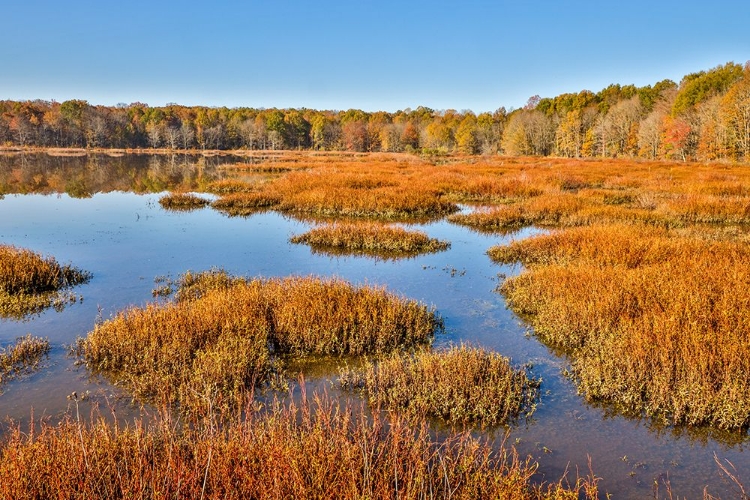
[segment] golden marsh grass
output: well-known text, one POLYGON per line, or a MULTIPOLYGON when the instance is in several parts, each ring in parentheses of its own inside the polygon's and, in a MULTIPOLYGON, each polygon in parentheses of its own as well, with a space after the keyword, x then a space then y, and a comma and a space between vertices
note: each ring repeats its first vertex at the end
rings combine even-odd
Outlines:
POLYGON ((159 202, 162 207, 169 210, 183 211, 192 210, 205 207, 210 203, 210 200, 190 193, 171 193, 160 197, 159 202))
POLYGON ((243 402, 246 391, 269 380, 279 356, 285 354, 351 355, 378 354, 429 343, 435 333, 442 330, 442 320, 429 308, 416 302, 403 299, 376 287, 355 287, 341 280, 306 277, 248 280, 230 277, 218 270, 208 273, 186 276, 176 302, 151 304, 143 308, 131 308, 98 325, 79 345, 79 351, 92 369, 126 383, 136 397, 167 404, 180 403, 187 409, 205 409, 202 403, 207 396, 217 408, 232 408, 243 402))
POLYGON ((51 306, 61 309, 67 304, 79 300, 74 294, 64 292, 69 288, 89 281, 92 274, 69 265, 61 265, 52 257, 46 257, 27 249, 23 249, 8 245, 0 245, 0 317, 19 319, 38 313, 51 306))
POLYGON ((501 288, 513 310, 528 316, 538 335, 548 343, 569 350, 573 373, 581 392, 592 400, 609 401, 629 413, 656 416, 672 424, 709 425, 724 429, 747 429, 750 424, 750 321, 750 307, 750 247, 744 242, 707 239, 649 227, 613 225, 565 230, 489 250, 493 259, 503 262, 520 261, 528 265, 528 271, 506 281, 501 288))
POLYGON ((510 423, 520 417, 529 417, 534 411, 538 395, 539 381, 529 377, 525 369, 514 369, 508 359, 499 354, 463 345, 442 351, 418 351, 413 354, 396 353, 373 362, 367 362, 363 370, 343 370, 339 383, 346 389, 361 389, 372 405, 420 417, 438 417, 452 424, 478 423, 484 427, 510 423))
POLYGON ((295 236, 289 240, 293 243, 304 243, 316 250, 323 251, 328 250, 361 253, 409 256, 424 253, 436 252, 448 249, 451 243, 432 238, 420 231, 408 230, 400 226, 386 225, 374 222, 356 223, 337 222, 317 227, 303 234, 295 236))
POLYGON ((20 373, 33 370, 37 367, 42 357, 49 353, 50 349, 50 345, 48 340, 43 338, 35 337, 29 334, 23 337, 18 338, 14 344, 0 350, 0 385, 9 381, 20 373))
POLYGON ((297 403, 276 404, 261 412, 249 408, 247 416, 218 428, 208 422, 176 429, 169 417, 148 426, 139 422, 123 428, 95 416, 87 426, 71 417, 56 425, 42 424, 23 433, 17 425, 8 432, 0 448, 0 498, 146 498, 265 499, 314 498, 346 499, 501 498, 510 500, 556 498, 598 498, 597 477, 577 478, 570 487, 567 480, 539 485, 530 481, 538 466, 529 459, 521 459, 513 448, 503 445, 496 449, 464 432, 435 440, 425 424, 353 412, 351 407, 342 407, 323 396, 297 403))

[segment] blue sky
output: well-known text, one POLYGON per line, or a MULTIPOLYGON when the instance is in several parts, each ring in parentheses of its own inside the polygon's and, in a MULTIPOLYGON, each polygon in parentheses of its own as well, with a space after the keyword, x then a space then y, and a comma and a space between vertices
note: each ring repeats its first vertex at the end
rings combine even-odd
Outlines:
POLYGON ((75 0, 28 0, 8 2, 1 9, 4 29, 0 30, 0 99, 84 99, 93 104, 113 105, 138 101, 155 106, 171 102, 190 105, 334 109, 395 110, 423 105, 436 109, 469 109, 478 112, 522 106, 531 95, 546 97, 587 89, 595 92, 612 83, 646 85, 668 78, 678 81, 684 75, 731 61, 742 63, 750 59, 750 1, 707 1, 506 1, 282 0, 273 1, 75 0))

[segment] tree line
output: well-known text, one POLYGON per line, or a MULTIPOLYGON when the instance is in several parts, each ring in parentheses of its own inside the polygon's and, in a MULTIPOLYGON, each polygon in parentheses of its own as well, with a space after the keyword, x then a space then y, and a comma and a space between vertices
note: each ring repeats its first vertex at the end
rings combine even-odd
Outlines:
POLYGON ((643 87, 613 84, 596 93, 586 90, 548 98, 532 97, 523 108, 476 114, 470 111, 436 110, 425 107, 388 112, 367 112, 360 110, 334 111, 295 109, 220 108, 169 104, 160 108, 141 103, 113 106, 92 105, 83 100, 53 101, 0 101, 0 144, 15 146, 107 148, 230 149, 269 150, 294 149, 401 152, 422 151, 442 153, 529 155, 575 157, 633 157, 687 160, 750 160, 750 61, 743 66, 732 62, 704 71, 688 74, 678 84, 668 79, 643 87))

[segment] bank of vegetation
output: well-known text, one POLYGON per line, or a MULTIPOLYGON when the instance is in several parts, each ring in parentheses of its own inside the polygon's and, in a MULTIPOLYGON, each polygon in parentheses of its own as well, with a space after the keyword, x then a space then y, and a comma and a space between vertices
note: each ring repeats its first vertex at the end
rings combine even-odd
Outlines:
POLYGON ((98 417, 88 425, 71 417, 57 425, 43 424, 26 432, 15 426, 7 434, 0 449, 0 497, 5 498, 267 498, 395 499, 448 498, 470 499, 479 498, 533 499, 556 498, 598 498, 597 477, 571 478, 541 485, 532 483, 537 464, 519 457, 511 446, 497 448, 466 433, 453 434, 442 439, 433 438, 427 424, 360 413, 324 397, 304 398, 299 403, 275 404, 263 411, 249 407, 245 416, 219 427, 207 422, 177 428, 168 417, 149 425, 139 422, 123 428, 98 417))

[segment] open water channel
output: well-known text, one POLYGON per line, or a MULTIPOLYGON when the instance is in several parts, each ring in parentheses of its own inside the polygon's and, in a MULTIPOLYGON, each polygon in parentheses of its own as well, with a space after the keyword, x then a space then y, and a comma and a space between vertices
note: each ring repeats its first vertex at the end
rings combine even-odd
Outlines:
MULTIPOLYGON (((0 387, 0 419, 26 420, 46 415, 54 419, 70 408, 69 393, 92 394, 84 405, 97 404, 122 392, 77 364, 66 348, 78 337, 87 335, 98 319, 105 319, 125 308, 153 301, 154 278, 221 267, 233 274, 263 277, 297 275, 336 276, 357 284, 382 284, 389 290, 434 306, 445 320, 446 333, 435 338, 435 347, 464 342, 489 348, 511 358, 515 365, 533 363, 532 375, 543 378, 541 401, 532 419, 513 426, 508 440, 524 455, 531 454, 540 464, 538 479, 556 481, 568 470, 568 478, 587 474, 589 458, 603 490, 612 494, 612 498, 653 498, 656 486, 660 499, 667 495, 665 480, 670 482, 674 496, 700 499, 706 491, 724 498, 736 498, 739 492, 718 469, 714 457, 732 462, 743 481, 750 486, 750 456, 745 451, 748 435, 728 435, 699 430, 665 428, 648 421, 623 417, 611 408, 590 406, 576 392, 575 385, 562 374, 567 361, 539 342, 525 324, 506 307, 502 296, 495 291, 502 277, 522 272, 519 266, 497 266, 484 254, 489 247, 536 233, 532 228, 509 235, 487 235, 443 221, 412 225, 434 237, 451 241, 450 250, 407 259, 385 260, 362 256, 331 256, 313 253, 307 246, 288 243, 289 238, 310 228, 314 223, 296 220, 272 211, 245 217, 228 217, 210 208, 187 212, 168 212, 157 203, 162 192, 177 186, 190 189, 204 181, 223 177, 222 164, 238 161, 231 157, 108 156, 58 157, 25 154, 0 157, 0 243, 31 249, 93 273, 92 281, 73 290, 84 298, 60 311, 50 309, 22 320, 0 319, 0 348, 29 333, 49 339, 54 349, 39 371, 0 387)), ((318 374, 317 384, 335 384, 335 370, 327 376, 318 374)), ((502 429, 494 434, 500 440, 502 429)))

